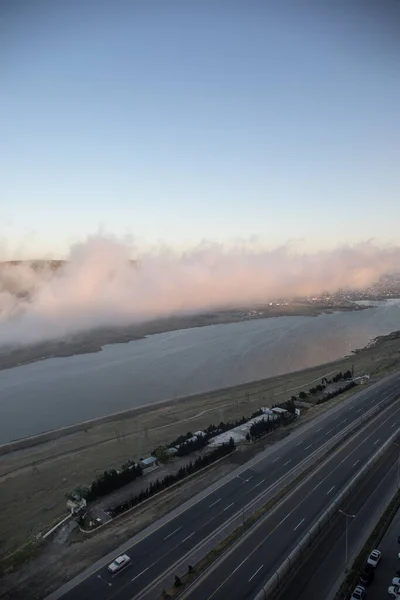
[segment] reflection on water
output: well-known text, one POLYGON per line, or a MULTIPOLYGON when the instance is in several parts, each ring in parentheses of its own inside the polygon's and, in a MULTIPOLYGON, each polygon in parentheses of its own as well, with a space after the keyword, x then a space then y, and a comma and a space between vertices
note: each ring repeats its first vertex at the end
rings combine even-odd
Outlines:
POLYGON ((371 338, 400 329, 400 300, 391 300, 364 311, 323 315, 316 317, 282 317, 169 332, 126 344, 108 346, 100 353, 48 360, 0 372, 0 443, 141 405, 294 371, 339 358, 367 344, 371 338))

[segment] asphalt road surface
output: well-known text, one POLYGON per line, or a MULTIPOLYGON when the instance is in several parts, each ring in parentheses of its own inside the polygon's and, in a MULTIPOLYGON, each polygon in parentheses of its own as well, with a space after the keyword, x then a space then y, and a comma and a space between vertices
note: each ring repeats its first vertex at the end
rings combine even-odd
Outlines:
POLYGON ((400 550, 400 545, 397 540, 400 534, 400 509, 394 517, 392 522, 378 547, 382 553, 381 561, 375 570, 375 576, 373 581, 367 589, 368 596, 368 600, 381 600, 384 598, 389 598, 388 593, 388 587, 391 586, 392 578, 396 576, 396 572, 400 569, 400 561, 397 555, 400 550))
MULTIPOLYGON (((116 551, 116 555, 126 552, 132 559, 131 565, 114 576, 108 572, 106 563, 99 569, 89 569, 49 597, 67 600, 131 600, 208 535, 260 493, 289 471, 377 403, 387 398, 397 398, 400 394, 400 372, 362 390, 321 417, 293 432, 284 442, 263 455, 261 459, 249 461, 250 466, 207 495, 139 541, 127 543, 116 551)), ((265 580, 310 525, 311 521, 368 458, 392 432, 397 419, 400 424, 400 404, 396 404, 386 416, 369 428, 368 438, 359 446, 359 438, 352 448, 346 447, 344 457, 342 452, 336 460, 341 463, 330 474, 325 470, 317 473, 315 482, 308 486, 309 493, 317 495, 306 500, 304 487, 299 495, 293 496, 274 514, 273 521, 246 544, 194 593, 193 598, 204 600, 214 593, 221 598, 246 598, 258 591, 265 580), (264 539, 264 547, 259 551, 254 549, 264 539), (246 559, 243 568, 239 564, 246 559)))
MULTIPOLYGON (((296 589, 296 600, 325 599, 333 599, 343 578, 346 566, 346 518, 342 514, 338 514, 326 534, 315 547, 281 596, 279 600, 293 600, 293 589, 296 589)), ((399 450, 394 444, 388 452, 364 481, 343 505, 342 510, 356 517, 348 519, 348 561, 347 566, 350 567, 376 525, 387 506, 390 502, 397 488, 397 466, 399 450)), ((375 596, 375 600, 379 600, 384 597, 388 587, 387 582, 393 577, 398 561, 396 553, 392 552, 393 560, 397 562, 384 581, 385 585, 380 596, 375 596)), ((368 600, 374 598, 368 588, 368 600)), ((394 549, 398 547, 396 535, 394 549)), ((386 556, 382 568, 387 563, 386 556)), ((380 568, 376 573, 384 572, 380 568)))
POLYGON ((227 598, 231 600, 253 599, 261 589, 263 584, 270 578, 292 550, 345 485, 356 475, 360 468, 394 432, 400 425, 400 399, 380 414, 379 418, 370 423, 328 460, 309 478, 306 485, 300 486, 277 507, 263 524, 252 531, 242 544, 187 596, 191 600, 223 600, 227 598))

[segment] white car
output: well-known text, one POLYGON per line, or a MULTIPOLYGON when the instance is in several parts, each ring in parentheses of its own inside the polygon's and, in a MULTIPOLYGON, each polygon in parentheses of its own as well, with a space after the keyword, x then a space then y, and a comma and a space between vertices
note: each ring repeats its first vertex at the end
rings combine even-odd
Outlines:
POLYGON ((365 588, 360 585, 358 585, 353 591, 352 595, 350 600, 363 600, 365 597, 365 588))
POLYGON ((118 557, 108 566, 108 570, 112 573, 115 573, 119 571, 128 565, 131 561, 130 557, 125 554, 118 557))
POLYGON ((381 553, 379 550, 375 549, 374 549, 369 556, 367 563, 368 564, 373 565, 371 566, 376 567, 379 562, 381 557, 381 553))
POLYGON ((394 600, 398 600, 400 597, 400 587, 392 586, 391 585, 388 589, 388 593, 390 597, 394 600))
POLYGON ((400 578, 398 577, 394 577, 392 580, 392 586, 399 587, 400 587, 400 578))

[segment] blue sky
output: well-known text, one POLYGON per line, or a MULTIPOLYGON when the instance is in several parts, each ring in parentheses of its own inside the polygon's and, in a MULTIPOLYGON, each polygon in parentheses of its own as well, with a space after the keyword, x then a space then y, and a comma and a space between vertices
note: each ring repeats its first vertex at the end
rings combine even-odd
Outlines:
POLYGON ((56 256, 65 254, 71 244, 101 230, 117 236, 130 235, 145 245, 162 241, 180 247, 196 244, 205 239, 220 242, 254 237, 261 246, 273 246, 293 240, 312 250, 373 238, 383 243, 397 243, 400 218, 400 111, 399 43, 400 3, 393 0, 330 2, 249 1, 157 2, 121 1, 7 1, 2 4, 0 22, 2 33, 2 87, 0 107, 2 137, 0 186, 2 217, 0 252, 9 257, 56 256))

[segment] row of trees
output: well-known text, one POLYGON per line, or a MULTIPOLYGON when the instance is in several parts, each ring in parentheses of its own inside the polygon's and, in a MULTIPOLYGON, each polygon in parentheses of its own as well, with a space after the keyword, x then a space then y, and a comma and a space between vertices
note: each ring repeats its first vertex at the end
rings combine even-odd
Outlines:
POLYGON ((211 464, 217 460, 229 454, 234 450, 235 446, 233 438, 230 438, 229 442, 218 447, 209 453, 197 458, 193 463, 189 462, 186 466, 182 467, 175 473, 166 475, 161 481, 157 480, 149 485, 149 487, 128 499, 128 500, 112 507, 108 508, 109 514, 114 517, 130 509, 156 494, 190 475, 211 464))
POLYGON ((357 385, 354 381, 352 381, 347 384, 346 385, 326 394, 321 398, 317 401, 317 404, 321 404, 351 389, 357 385))
POLYGON ((178 447, 177 452, 177 456, 185 456, 197 450, 201 450, 203 448, 207 445, 207 439, 203 436, 199 436, 195 439, 186 441, 178 447))
MULTIPOLYGON (((352 378, 352 372, 349 370, 343 373, 341 372, 338 373, 330 379, 323 377, 321 383, 309 389, 308 393, 304 391, 301 391, 298 396, 299 399, 304 400, 310 395, 315 395, 325 390, 327 385, 341 381, 345 381, 352 378)), ((342 392, 333 391, 317 402, 317 404, 324 402, 328 399, 330 399, 342 392)), ((297 400, 297 396, 292 396, 290 401, 294 402, 297 400)))
POLYGON ((195 440, 192 441, 193 433, 189 431, 186 435, 182 435, 178 437, 172 442, 167 444, 167 446, 160 446, 154 449, 151 454, 157 457, 162 462, 169 460, 170 456, 166 450, 176 446, 178 456, 185 456, 197 450, 201 449, 207 445, 209 439, 243 424, 254 418, 263 414, 260 408, 248 417, 243 416, 233 422, 225 422, 221 421, 218 425, 211 424, 202 431, 204 435, 200 436, 195 440))
POLYGON ((94 480, 90 486, 77 488, 71 493, 67 495, 69 498, 79 500, 83 498, 87 501, 93 501, 118 489, 135 480, 142 475, 143 472, 141 466, 130 461, 128 463, 124 464, 120 470, 111 469, 105 471, 94 480))
POLYGON ((263 419, 251 425, 249 432, 246 436, 248 440, 254 441, 262 437, 281 426, 286 425, 291 422, 295 419, 295 414, 290 413, 285 416, 281 415, 274 419, 263 419))

